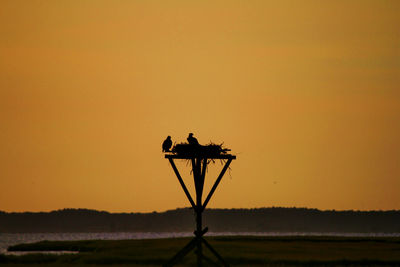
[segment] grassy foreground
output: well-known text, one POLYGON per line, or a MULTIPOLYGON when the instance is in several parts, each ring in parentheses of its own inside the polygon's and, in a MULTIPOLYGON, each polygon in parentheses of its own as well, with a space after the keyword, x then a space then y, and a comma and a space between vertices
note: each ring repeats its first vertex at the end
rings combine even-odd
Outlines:
MULTIPOLYGON (((230 265, 255 266, 395 266, 400 266, 400 238, 354 238, 332 237, 207 237, 209 242, 230 265)), ((36 265, 48 264, 48 266, 90 265, 100 265, 159 266, 166 262, 178 251, 189 242, 191 238, 176 238, 172 239, 132 240, 54 241, 46 241, 30 244, 23 244, 10 247, 9 251, 47 251, 64 250, 79 251, 78 254, 57 255, 43 254, 33 254, 21 256, 0 255, 0 265, 18 266, 27 264, 36 265)), ((195 255, 192 251, 179 266, 192 266, 195 262, 195 255)), ((209 253, 205 253, 210 258, 214 257, 209 253)))

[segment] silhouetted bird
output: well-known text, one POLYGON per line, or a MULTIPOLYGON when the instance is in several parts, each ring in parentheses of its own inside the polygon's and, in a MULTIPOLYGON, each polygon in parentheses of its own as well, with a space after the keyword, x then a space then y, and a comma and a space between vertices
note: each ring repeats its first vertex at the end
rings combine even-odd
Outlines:
POLYGON ((189 144, 192 145, 199 145, 199 144, 198 140, 194 137, 193 138, 193 133, 189 133, 189 135, 187 139, 189 144))
POLYGON ((164 141, 162 145, 162 151, 165 152, 169 152, 172 145, 172 143, 171 136, 168 136, 164 141))

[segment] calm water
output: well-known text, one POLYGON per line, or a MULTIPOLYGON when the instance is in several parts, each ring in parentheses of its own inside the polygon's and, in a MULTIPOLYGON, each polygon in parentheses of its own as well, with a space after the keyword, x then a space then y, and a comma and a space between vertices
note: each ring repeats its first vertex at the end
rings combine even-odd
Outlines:
POLYGON ((81 240, 113 240, 136 239, 152 239, 161 238, 180 237, 184 237, 194 235, 190 232, 186 233, 130 233, 118 232, 116 233, 34 233, 12 234, 6 234, 0 233, 0 254, 6 252, 8 247, 12 245, 24 243, 29 243, 41 241, 45 240, 52 241, 66 241, 81 240))
MULTIPOLYGON (((46 240, 52 241, 73 240, 112 240, 135 239, 155 239, 160 238, 183 237, 189 237, 193 236, 193 232, 173 233, 126 233, 122 232, 120 233, 35 233, 13 234, 6 234, 0 233, 0 254, 5 253, 8 247, 16 244, 36 242, 46 240)), ((372 233, 368 234, 362 233, 307 233, 295 232, 287 233, 265 232, 245 232, 233 233, 229 232, 219 233, 211 232, 206 234, 209 236, 334 236, 357 237, 400 237, 400 233, 386 234, 388 233, 372 233)))

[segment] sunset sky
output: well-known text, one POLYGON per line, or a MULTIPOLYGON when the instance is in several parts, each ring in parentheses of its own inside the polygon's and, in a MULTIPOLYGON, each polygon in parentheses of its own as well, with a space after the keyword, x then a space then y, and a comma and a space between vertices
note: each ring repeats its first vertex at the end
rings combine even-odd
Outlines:
MULTIPOLYGON (((377 0, 301 1, 234 0, 228 1, 120 1, 84 0, 28 1, 2 0, 0 7, 0 211, 46 211, 65 208, 86 208, 118 212, 151 212, 190 206, 168 162, 161 152, 161 142, 170 134, 174 142, 183 142, 191 131, 202 144, 223 142, 237 156, 209 204, 212 208, 303 207, 323 209, 387 210, 400 208, 400 1, 377 0)), ((206 180, 208 188, 222 166, 217 160, 209 169, 206 180)), ((191 183, 189 166, 184 162, 177 162, 186 182, 191 183)))

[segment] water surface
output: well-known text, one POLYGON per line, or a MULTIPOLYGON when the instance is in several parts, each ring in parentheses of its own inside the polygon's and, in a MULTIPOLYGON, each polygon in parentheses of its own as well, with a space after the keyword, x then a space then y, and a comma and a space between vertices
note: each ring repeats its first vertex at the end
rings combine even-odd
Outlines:
MULTIPOLYGON (((86 240, 113 240, 136 239, 152 239, 165 238, 188 237, 194 236, 192 232, 165 232, 161 233, 153 232, 135 233, 137 232, 114 232, 112 233, 28 233, 18 234, 0 233, 0 254, 6 253, 9 246, 24 243, 31 243, 45 240, 52 241, 63 241, 86 240)), ((321 236, 354 237, 400 237, 400 233, 317 233, 319 232, 312 233, 306 232, 256 232, 208 232, 206 236, 321 236)))

